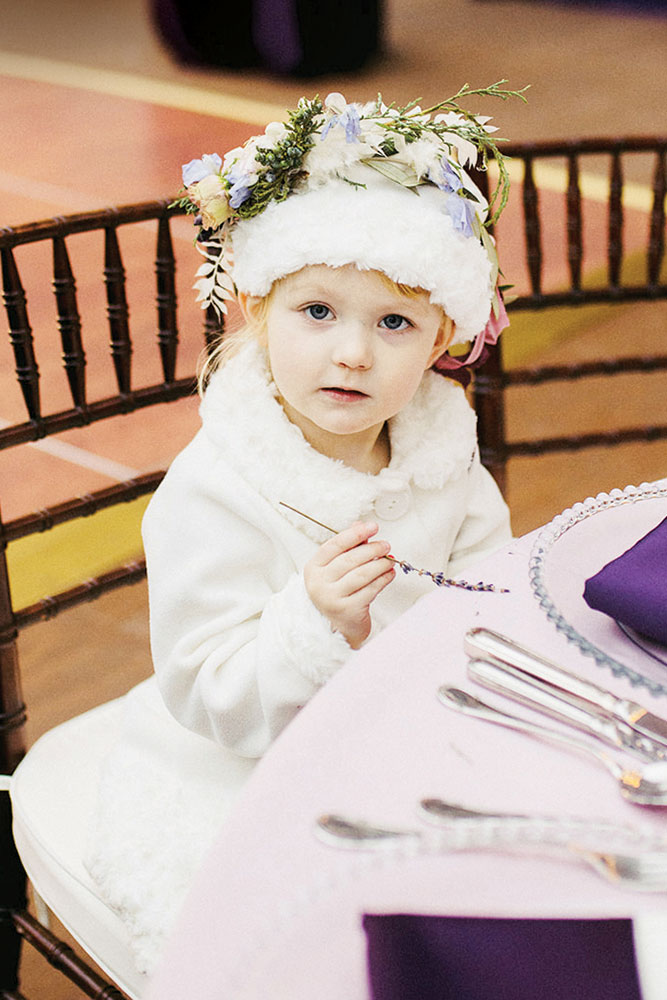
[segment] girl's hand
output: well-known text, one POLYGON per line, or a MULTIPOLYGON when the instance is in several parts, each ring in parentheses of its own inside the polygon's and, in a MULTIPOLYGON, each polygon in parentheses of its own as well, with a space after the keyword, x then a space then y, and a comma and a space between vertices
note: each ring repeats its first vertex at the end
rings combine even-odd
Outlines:
POLYGON ((379 530, 376 524, 359 522, 339 533, 322 545, 314 556, 304 567, 304 577, 307 592, 312 602, 329 621, 334 629, 342 634, 353 649, 357 649, 368 636, 371 629, 370 605, 382 590, 394 579, 396 571, 391 562, 385 558, 391 549, 386 541, 368 541, 379 530))

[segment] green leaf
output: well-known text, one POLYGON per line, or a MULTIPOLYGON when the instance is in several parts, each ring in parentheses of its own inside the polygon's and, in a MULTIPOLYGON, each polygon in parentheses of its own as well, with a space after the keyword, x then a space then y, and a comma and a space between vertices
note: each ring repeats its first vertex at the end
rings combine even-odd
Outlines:
POLYGON ((410 188, 417 186, 422 182, 413 168, 406 164, 386 159, 373 158, 363 159, 364 163, 373 168, 390 180, 410 188))

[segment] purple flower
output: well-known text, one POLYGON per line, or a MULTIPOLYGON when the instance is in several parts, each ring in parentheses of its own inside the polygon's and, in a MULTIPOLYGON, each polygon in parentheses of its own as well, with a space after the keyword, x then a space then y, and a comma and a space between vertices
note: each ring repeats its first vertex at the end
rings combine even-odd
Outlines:
POLYGON ((463 187, 461 179, 445 157, 440 161, 440 173, 429 174, 430 179, 444 192, 449 195, 446 201, 447 212, 452 220, 455 230, 462 232, 466 236, 474 235, 472 224, 476 213, 473 203, 467 198, 461 194, 463 187))
POLYGON ((459 176, 450 164, 446 157, 440 161, 440 173, 434 176, 430 175, 430 179, 442 190, 451 193, 456 193, 461 189, 462 183, 459 176))
POLYGON ((453 223, 455 230, 460 232, 469 237, 474 235, 473 225, 472 224, 476 214, 474 206, 471 201, 457 193, 453 193, 448 196, 447 201, 447 211, 453 223))
POLYGON ((251 188, 245 184, 243 178, 241 178, 229 188, 229 203, 230 207, 235 209, 245 202, 249 196, 251 191, 251 188))
POLYGON ((194 159, 182 167, 182 172, 183 182, 186 187, 198 182, 210 174, 218 173, 222 166, 222 160, 218 154, 204 154, 201 159, 194 159))
POLYGON ((253 186, 257 180, 257 173, 248 174, 246 171, 240 170, 235 163, 227 174, 227 180, 229 184, 228 197, 230 207, 236 209, 247 200, 251 192, 253 186))
POLYGON ((331 128, 339 125, 345 129, 346 142, 350 143, 358 140, 361 134, 361 126, 359 113, 354 105, 347 105, 341 114, 333 116, 326 125, 320 137, 323 141, 331 128))

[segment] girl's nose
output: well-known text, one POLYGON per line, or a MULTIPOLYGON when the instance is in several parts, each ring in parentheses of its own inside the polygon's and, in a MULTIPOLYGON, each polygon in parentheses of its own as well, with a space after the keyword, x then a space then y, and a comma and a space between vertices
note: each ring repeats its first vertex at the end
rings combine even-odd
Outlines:
POLYGON ((342 367, 366 369, 370 368, 372 364, 372 349, 371 340, 367 332, 361 325, 351 324, 343 328, 339 327, 336 334, 332 355, 334 362, 342 367))

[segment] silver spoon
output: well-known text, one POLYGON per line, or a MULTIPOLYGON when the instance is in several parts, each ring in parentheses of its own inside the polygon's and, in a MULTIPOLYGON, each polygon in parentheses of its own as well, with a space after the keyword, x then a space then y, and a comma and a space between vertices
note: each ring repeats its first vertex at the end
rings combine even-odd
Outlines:
POLYGON ((469 693, 457 688, 443 686, 438 689, 438 697, 446 706, 505 727, 522 732, 587 753, 603 764, 619 783, 621 794, 631 802, 646 805, 667 805, 667 762, 655 762, 639 768, 626 769, 604 751, 594 747, 585 741, 500 710, 478 699, 469 693))
MULTIPOLYGON (((490 846, 483 841, 476 843, 473 838, 463 842, 448 841, 445 836, 436 844, 420 830, 379 827, 363 821, 357 821, 333 814, 325 814, 317 820, 316 831, 320 839, 337 847, 372 850, 394 848, 401 842, 423 843, 429 845, 432 851, 434 845, 445 853, 490 846)), ((635 889, 663 892, 667 890, 667 852, 655 851, 639 854, 628 854, 616 852, 590 850, 569 842, 561 845, 567 853, 582 860, 609 881, 635 889)), ((507 847, 515 847, 517 840, 513 840, 507 847)), ((499 845, 495 841, 492 846, 497 850, 499 845)))

